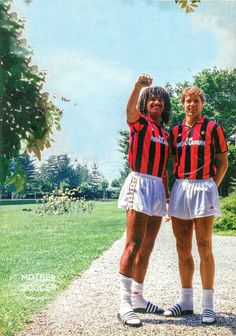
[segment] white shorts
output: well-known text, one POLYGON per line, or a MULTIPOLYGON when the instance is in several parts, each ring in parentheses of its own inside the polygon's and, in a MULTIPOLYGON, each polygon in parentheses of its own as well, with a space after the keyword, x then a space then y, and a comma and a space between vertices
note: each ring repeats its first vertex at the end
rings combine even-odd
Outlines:
POLYGON ((146 214, 150 216, 157 216, 161 217, 166 215, 166 199, 164 187, 162 180, 162 178, 150 175, 135 172, 131 172, 127 177, 119 195, 118 206, 119 208, 132 209, 146 214))
POLYGON ((200 217, 215 216, 221 216, 218 190, 214 181, 212 178, 203 180, 177 179, 174 184, 171 193, 170 198, 170 202, 168 211, 168 215, 187 220, 200 217))

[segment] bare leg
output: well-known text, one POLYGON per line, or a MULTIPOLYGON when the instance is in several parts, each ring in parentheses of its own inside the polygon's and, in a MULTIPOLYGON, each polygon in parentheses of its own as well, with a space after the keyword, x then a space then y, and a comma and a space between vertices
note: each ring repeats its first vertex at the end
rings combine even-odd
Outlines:
POLYGON ((193 220, 183 220, 179 218, 172 217, 172 224, 173 230, 176 240, 176 244, 178 257, 179 273, 182 287, 180 291, 180 296, 178 302, 172 307, 164 311, 164 315, 167 317, 174 316, 179 316, 193 313, 193 295, 192 282, 194 271, 194 263, 192 255, 192 244, 193 224, 193 220))
POLYGON ((196 237, 200 259, 200 269, 202 284, 204 289, 212 289, 214 285, 214 281, 215 267, 214 257, 212 251, 212 233, 214 221, 214 216, 210 216, 206 217, 198 218, 194 219, 196 233, 196 237))
POLYGON ((133 273, 135 268, 135 263, 136 257, 140 249, 145 237, 148 220, 148 215, 138 212, 134 210, 127 210, 127 215, 126 241, 125 247, 123 253, 121 257, 120 266, 120 273, 129 277, 133 277, 133 273))
POLYGON ((161 314, 165 311, 158 306, 152 303, 143 296, 143 292, 144 288, 143 284, 147 270, 151 253, 153 249, 156 237, 159 231, 162 219, 161 217, 157 217, 153 216, 148 218, 148 222, 144 239, 135 261, 135 267, 133 275, 134 280, 132 286, 132 305, 135 311, 143 313, 161 314))
POLYGON ((135 265, 133 275, 134 280, 140 283, 143 283, 146 274, 149 261, 151 253, 153 249, 156 237, 159 231, 161 225, 162 217, 150 216, 149 215, 144 239, 143 240, 140 250, 139 250, 135 260, 135 265))
POLYGON ((210 324, 215 323, 216 319, 215 318, 213 298, 214 292, 213 285, 214 287, 214 282, 215 266, 214 257, 212 251, 212 232, 214 220, 214 216, 205 217, 194 219, 196 231, 196 236, 199 254, 200 256, 200 270, 203 289, 202 292, 202 306, 203 310, 202 319, 202 323, 210 324))
POLYGON ((192 288, 192 282, 194 271, 194 263, 192 255, 192 244, 193 224, 192 220, 183 220, 172 216, 172 224, 173 230, 176 240, 176 244, 178 256, 179 271, 182 288, 192 288))

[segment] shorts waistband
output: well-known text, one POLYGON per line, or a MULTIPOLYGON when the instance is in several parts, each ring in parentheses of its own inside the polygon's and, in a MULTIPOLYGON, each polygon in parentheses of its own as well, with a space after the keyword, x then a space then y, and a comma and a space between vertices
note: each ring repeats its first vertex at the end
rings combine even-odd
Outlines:
POLYGON ((188 178, 184 179, 176 179, 176 182, 182 183, 181 182, 189 183, 193 183, 206 182, 213 181, 213 180, 212 176, 211 178, 205 179, 186 179, 188 178))
POLYGON ((137 172, 131 171, 130 175, 131 174, 134 176, 140 176, 145 178, 152 179, 161 180, 162 182, 162 178, 160 177, 147 174, 137 172))

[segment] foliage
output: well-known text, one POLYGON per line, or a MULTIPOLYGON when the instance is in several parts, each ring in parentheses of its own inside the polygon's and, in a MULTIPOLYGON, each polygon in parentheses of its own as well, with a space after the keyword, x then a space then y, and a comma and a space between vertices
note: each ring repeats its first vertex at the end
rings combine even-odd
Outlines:
POLYGON ((220 123, 224 127, 227 138, 231 135, 236 132, 236 69, 220 69, 214 68, 212 69, 206 69, 199 73, 198 75, 194 77, 194 84, 201 88, 203 90, 206 97, 206 102, 204 108, 204 113, 210 118, 212 118, 220 123))
MULTIPOLYGON (((68 154, 62 154, 64 155, 51 156, 39 167, 35 167, 35 161, 28 155, 21 155, 19 159, 25 171, 27 180, 22 191, 16 195, 14 194, 14 198, 19 197, 35 197, 36 193, 39 198, 41 193, 49 193, 56 189, 66 188, 70 189, 77 188, 77 196, 84 197, 87 199, 102 198, 106 198, 109 183, 103 176, 96 164, 93 165, 90 171, 87 165, 77 164, 75 167, 75 162, 72 162, 68 154)), ((3 198, 10 198, 10 194, 15 192, 15 188, 11 185, 5 184, 2 189, 1 192, 3 198)), ((15 161, 14 160, 11 167, 11 172, 15 171, 15 161)))
POLYGON ((128 160, 129 140, 129 131, 127 130, 123 130, 119 132, 120 137, 118 141, 118 149, 123 155, 124 163, 123 168, 120 172, 120 178, 116 179, 113 181, 112 182, 112 187, 121 188, 122 184, 123 184, 125 179, 129 173, 130 171, 128 160))
POLYGON ((91 173, 92 180, 91 183, 92 186, 94 191, 97 191, 99 187, 100 183, 101 185, 102 175, 99 169, 99 168, 95 162, 94 162, 92 166, 91 173))
POLYGON ((185 9, 185 10, 187 14, 193 12, 198 6, 198 4, 202 1, 200 0, 175 0, 175 3, 179 5, 180 5, 181 9, 185 9))
POLYGON ((107 198, 106 197, 106 192, 108 188, 109 184, 109 183, 106 179, 102 179, 100 184, 100 188, 103 194, 103 199, 107 198))
POLYGON ((229 164, 228 169, 222 182, 219 188, 219 192, 221 196, 227 196, 231 191, 232 193, 235 184, 236 176, 236 146, 231 144, 229 144, 228 147, 228 154, 229 164))
POLYGON ((1 53, 0 58, 0 183, 4 184, 7 179, 8 184, 15 184, 17 192, 22 189, 25 181, 25 175, 20 163, 17 159, 20 153, 25 152, 34 153, 36 157, 40 160, 42 150, 51 146, 53 128, 60 129, 59 123, 62 113, 53 103, 49 98, 49 94, 42 91, 45 80, 45 73, 38 70, 37 66, 30 64, 31 60, 32 52, 26 43, 26 39, 20 37, 24 28, 24 24, 23 20, 17 20, 17 13, 10 13, 10 8, 9 1, 2 0, 0 3, 0 33, 1 37, 0 44, 1 53), (16 170, 10 179, 10 162, 14 159, 16 162, 16 170))
POLYGON ((41 216, 46 214, 49 215, 62 215, 72 213, 76 211, 84 213, 88 211, 90 214, 94 209, 94 202, 88 202, 83 198, 78 198, 74 195, 79 191, 76 189, 71 190, 67 189, 63 190, 64 189, 56 189, 50 194, 43 197, 43 203, 38 205, 36 212, 41 216))
POLYGON ((229 196, 222 199, 221 200, 221 207, 222 215, 221 217, 217 217, 215 221, 215 230, 218 231, 226 231, 231 230, 235 232, 236 235, 236 191, 232 192, 229 196))

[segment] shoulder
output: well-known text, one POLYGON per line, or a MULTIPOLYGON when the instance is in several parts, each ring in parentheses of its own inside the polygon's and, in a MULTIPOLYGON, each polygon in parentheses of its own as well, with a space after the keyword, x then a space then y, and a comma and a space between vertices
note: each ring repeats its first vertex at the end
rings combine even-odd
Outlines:
POLYGON ((211 125, 211 126, 216 127, 220 126, 221 128, 221 126, 217 120, 210 118, 209 118, 205 116, 204 117, 204 122, 211 125))
POLYGON ((168 137, 169 137, 170 132, 164 127, 161 125, 161 127, 160 127, 162 132, 168 137))
POLYGON ((178 124, 173 126, 170 131, 170 134, 174 134, 176 131, 177 133, 180 127, 181 127, 183 123, 182 122, 178 124))
POLYGON ((219 129, 223 130, 223 127, 217 120, 206 117, 205 116, 204 123, 208 124, 207 125, 207 128, 210 130, 214 133, 216 131, 221 130, 219 129))

